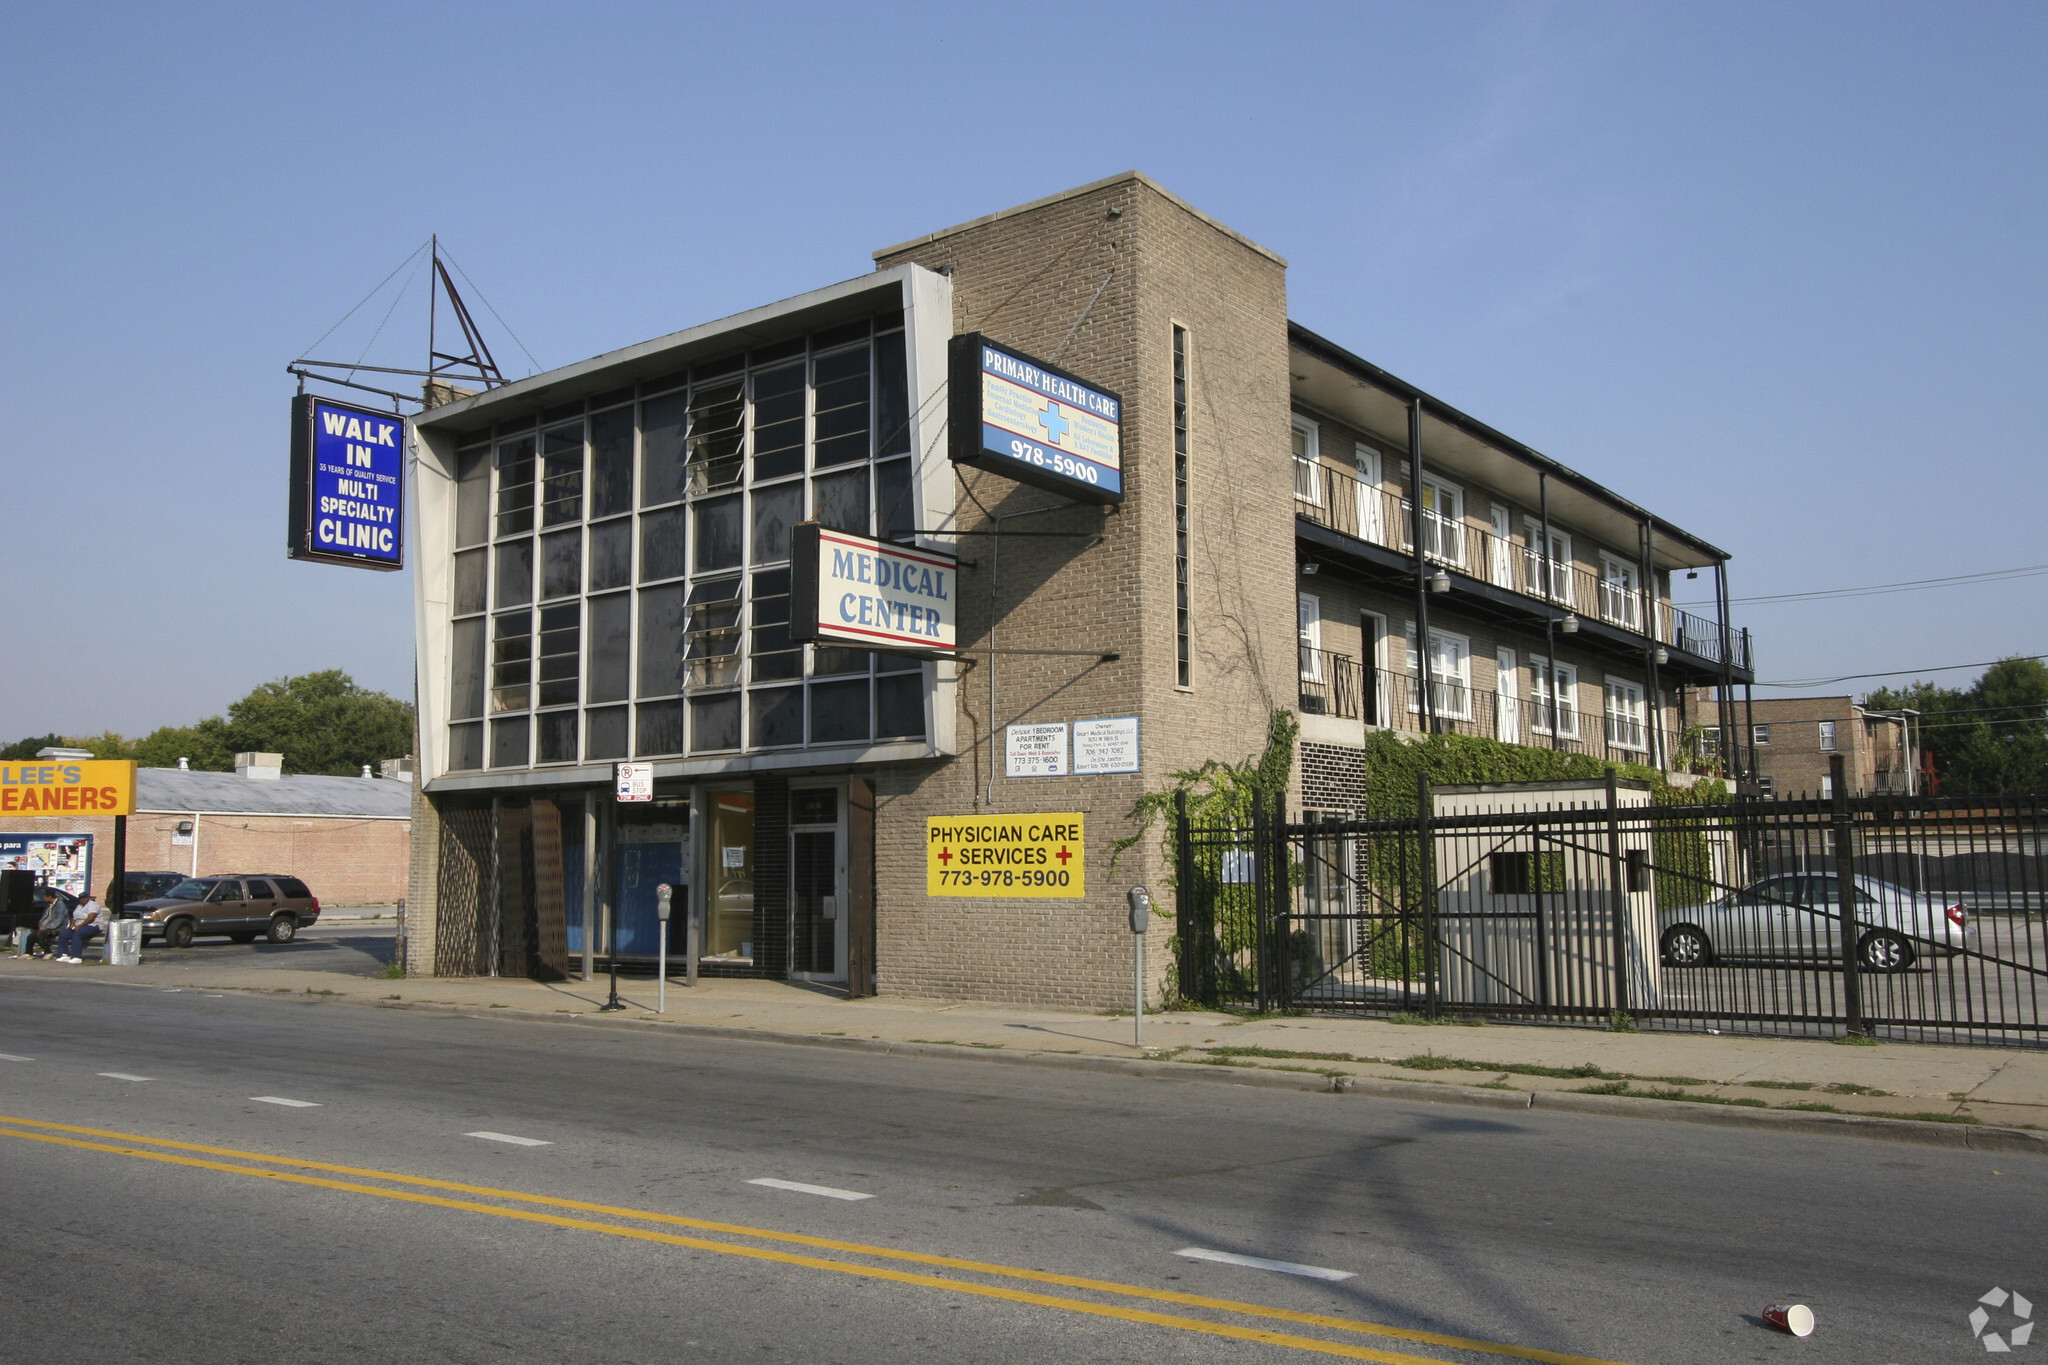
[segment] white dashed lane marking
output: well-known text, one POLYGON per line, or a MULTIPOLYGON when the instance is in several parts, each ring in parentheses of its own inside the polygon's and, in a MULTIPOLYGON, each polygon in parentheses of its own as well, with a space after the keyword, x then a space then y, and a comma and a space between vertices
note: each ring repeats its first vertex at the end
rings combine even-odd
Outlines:
POLYGON ((102 1077, 131 1082, 144 1082, 153 1079, 148 1077, 126 1073, 112 1072, 95 1073, 102 1077))
POLYGON ((553 1144, 549 1141, 489 1131, 477 1131, 464 1134, 469 1137, 521 1146, 541 1146, 553 1144))
POLYGON ((34 1062, 34 1058, 12 1054, 4 1053, 0 1053, 0 1060, 15 1062, 34 1062))
POLYGON ((1186 1258, 1282 1273, 1328 1281, 1343 1281, 1354 1277, 1353 1272, 1275 1260, 1202 1248, 1184 1248, 1174 1254, 1186 1258))
POLYGON ((871 1194, 836 1188, 770 1178, 757 1178, 746 1182, 759 1186, 849 1201, 867 1200, 876 1197, 871 1194))
POLYGON ((320 1103, 289 1098, 273 1096, 257 1096, 251 1098, 252 1102, 259 1102, 293 1108, 320 1107, 320 1103))

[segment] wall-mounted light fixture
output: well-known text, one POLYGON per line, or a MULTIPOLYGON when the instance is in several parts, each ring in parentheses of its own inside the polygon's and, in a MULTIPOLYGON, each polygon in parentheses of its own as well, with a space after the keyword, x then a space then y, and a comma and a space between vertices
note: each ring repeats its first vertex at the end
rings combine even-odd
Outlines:
POLYGON ((1559 622, 1558 629, 1564 634, 1574 634, 1578 632, 1580 627, 1579 619, 1575 614, 1569 613, 1559 622))
POLYGON ((1300 572, 1304 575, 1311 576, 1315 575, 1319 572, 1320 566, 1319 562, 1313 561, 1306 561, 1300 567, 1300 572))
POLYGON ((1427 579, 1429 591, 1436 593, 1447 593, 1450 589, 1451 583, 1447 573, 1443 569, 1438 569, 1427 579))

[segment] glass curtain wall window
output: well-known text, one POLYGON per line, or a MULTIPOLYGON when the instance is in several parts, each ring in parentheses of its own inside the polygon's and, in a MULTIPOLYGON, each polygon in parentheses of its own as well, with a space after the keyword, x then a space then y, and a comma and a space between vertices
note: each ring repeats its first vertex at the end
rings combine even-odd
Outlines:
POLYGON ((789 640, 789 557, 793 527, 809 517, 837 529, 907 541, 915 528, 908 367, 900 312, 808 334, 502 424, 457 451, 450 727, 451 768, 467 770, 925 737, 926 667, 918 660, 795 645, 789 640))

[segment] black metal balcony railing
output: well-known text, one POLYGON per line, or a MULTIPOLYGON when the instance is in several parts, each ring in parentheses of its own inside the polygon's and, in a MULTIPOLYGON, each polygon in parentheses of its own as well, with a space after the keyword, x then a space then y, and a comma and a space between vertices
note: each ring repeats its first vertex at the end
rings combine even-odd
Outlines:
POLYGON ((1305 715, 1324 715, 1348 719, 1358 719, 1362 672, 1352 656, 1312 648, 1299 646, 1299 709, 1305 715))
MULTIPOLYGON (((1642 588, 1564 560, 1544 557, 1539 547, 1496 537, 1492 531, 1425 510, 1422 517, 1423 555, 1467 576, 1641 633, 1647 608, 1656 641, 1714 663, 1723 662, 1723 638, 1718 624, 1648 596, 1642 588)), ((1413 506, 1405 496, 1368 485, 1337 469, 1296 462, 1297 514, 1338 532, 1406 554, 1413 554, 1413 506)), ((1729 639, 1735 666, 1746 669, 1753 665, 1747 630, 1732 630, 1729 639)))
MULTIPOLYGON (((1654 726, 1643 717, 1617 712, 1603 715, 1545 699, 1527 699, 1472 687, 1456 679, 1432 679, 1431 702, 1437 731, 1488 738, 1510 743, 1596 756, 1612 762, 1650 763, 1661 760, 1667 767, 1694 766, 1677 733, 1654 726)), ((1389 674, 1361 665, 1349 655, 1301 647, 1300 710, 1304 715, 1359 719, 1367 726, 1421 733, 1426 727, 1419 701, 1420 687, 1413 674, 1389 674)))

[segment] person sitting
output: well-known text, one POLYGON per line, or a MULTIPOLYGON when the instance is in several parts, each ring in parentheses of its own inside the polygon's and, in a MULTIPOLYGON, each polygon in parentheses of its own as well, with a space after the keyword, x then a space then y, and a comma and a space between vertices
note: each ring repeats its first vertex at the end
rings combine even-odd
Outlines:
POLYGON ((30 957, 39 952, 44 956, 55 959, 57 935, 69 927, 71 907, 65 896, 53 889, 37 888, 37 894, 45 900, 44 912, 23 947, 22 956, 30 957))
POLYGON ((82 952, 92 939, 100 934, 101 905, 89 893, 73 907, 69 926, 58 934, 58 961, 76 965, 82 963, 82 952))

